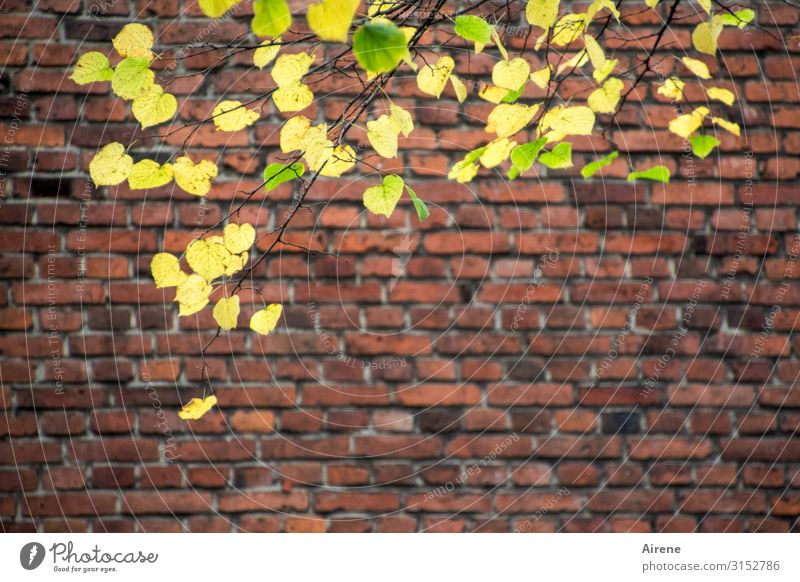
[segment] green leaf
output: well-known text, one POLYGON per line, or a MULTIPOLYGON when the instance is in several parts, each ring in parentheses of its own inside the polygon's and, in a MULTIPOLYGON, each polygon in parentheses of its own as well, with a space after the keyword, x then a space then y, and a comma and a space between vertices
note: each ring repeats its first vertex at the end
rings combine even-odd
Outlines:
POLYGON ((695 135, 690 138, 693 153, 701 159, 705 159, 721 142, 715 137, 706 135, 695 135))
POLYGON ((475 43, 475 51, 480 53, 484 46, 491 42, 493 28, 486 20, 479 16, 473 15, 458 15, 455 20, 454 32, 464 39, 475 43))
POLYGON ((670 173, 669 169, 663 166, 656 166, 647 170, 639 172, 633 172, 628 175, 627 180, 632 181, 639 179, 642 179, 668 183, 670 179, 670 173))
POLYGON ((291 164, 286 164, 274 163, 269 165, 264 172, 265 190, 268 192, 276 188, 280 185, 284 183, 300 177, 304 174, 305 166, 299 162, 291 164))
POLYGON ((253 4, 254 16, 252 20, 251 25, 254 34, 259 37, 270 37, 274 38, 279 36, 288 30, 292 22, 292 16, 285 0, 254 0, 253 4))
POLYGON ((419 219, 420 223, 430 216, 430 213, 424 201, 420 199, 412 188, 406 183, 405 187, 413 203, 419 219))
POLYGON ((550 151, 542 153, 539 157, 539 162, 551 169, 563 169, 573 167, 572 156, 572 147, 570 142, 561 142, 550 151))
POLYGON ((390 217, 396 206, 402 194, 404 186, 403 179, 395 175, 388 175, 383 178, 381 185, 370 187, 363 194, 363 202, 366 208, 374 214, 383 216, 390 217))
POLYGON ((367 71, 374 74, 379 74, 393 70, 408 55, 407 42, 404 33, 393 23, 385 21, 368 22, 357 29, 353 36, 353 51, 360 65, 367 71))
POLYGON ((98 81, 107 81, 113 79, 113 71, 110 67, 109 59, 103 54, 95 51, 91 51, 84 54, 80 57, 70 78, 78 84, 86 84, 98 81))
POLYGON ((144 94, 153 85, 155 76, 153 72, 149 69, 149 61, 145 58, 129 57, 121 61, 116 67, 112 79, 112 89, 116 95, 124 99, 134 99, 144 94))
POLYGON ((581 170, 581 174, 584 179, 588 179, 595 174, 602 168, 611 164, 619 155, 619 151, 614 151, 604 157, 586 165, 581 170))
POLYGON ((744 10, 735 11, 733 14, 725 13, 719 16, 719 20, 723 25, 730 26, 736 26, 741 29, 743 28, 753 21, 755 17, 755 12, 750 9, 742 9, 744 10))
POLYGON ((517 101, 524 91, 526 83, 522 83, 524 84, 518 90, 514 91, 509 91, 506 95, 501 101, 501 103, 513 103, 517 101))
POLYGON ((521 174, 530 169, 534 163, 541 150, 547 142, 547 138, 543 137, 531 142, 518 146, 512 149, 510 156, 513 166, 508 172, 509 179, 515 179, 521 174))

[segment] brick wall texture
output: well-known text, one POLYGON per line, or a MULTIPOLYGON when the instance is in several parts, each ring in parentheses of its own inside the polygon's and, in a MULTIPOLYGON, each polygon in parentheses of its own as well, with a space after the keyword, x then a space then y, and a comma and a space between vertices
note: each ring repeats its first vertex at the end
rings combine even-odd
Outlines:
MULTIPOLYGON (((111 53, 110 38, 133 18, 155 30, 159 49, 234 41, 249 30, 249 5, 235 18, 213 23, 189 0, 2 0, 0 19, 0 126, 3 180, 0 217, 0 524, 5 531, 793 531, 800 513, 800 276, 797 208, 800 197, 800 97, 797 80, 800 11, 783 2, 755 3, 758 26, 724 32, 715 76, 739 96, 731 117, 743 126, 741 139, 724 134, 719 154, 697 160, 666 127, 676 110, 650 88, 639 90, 611 133, 575 140, 575 169, 533 172, 512 184, 488 172, 466 186, 445 179, 449 165, 488 139, 482 125, 490 108, 474 96, 461 106, 448 91, 438 103, 419 93, 411 75, 391 83, 390 94, 415 114, 418 126, 395 161, 374 161, 402 173, 433 211, 421 227, 407 199, 388 221, 366 213, 359 197, 378 178, 367 165, 339 180, 321 179, 291 228, 289 241, 340 255, 310 254, 287 244, 256 269, 251 285, 286 309, 278 329, 268 338, 237 330, 217 340, 209 356, 210 375, 221 404, 198 422, 180 421, 176 410, 200 391, 199 348, 216 330, 209 310, 179 321, 171 290, 156 290, 149 276, 150 258, 160 250, 180 253, 191 238, 227 214, 275 155, 281 119, 267 104, 262 119, 246 131, 227 133, 182 124, 203 118, 221 98, 248 99, 272 87, 268 74, 252 67, 247 51, 215 66, 222 52, 199 48, 187 51, 168 89, 180 98, 179 116, 164 141, 138 129, 127 106, 102 84, 79 87, 66 78, 73 63, 87 49, 111 53), (88 180, 88 162, 101 144, 134 140, 135 152, 168 158, 188 142, 192 153, 219 159, 221 173, 207 202, 168 187, 147 191, 94 187, 88 180), (671 184, 626 183, 627 165, 620 159, 600 178, 585 183, 577 169, 608 148, 607 136, 631 152, 638 168, 661 163, 672 169, 671 184)), ((629 38, 653 36, 661 17, 623 0, 624 26, 607 44, 629 65, 635 62, 629 38)), ((236 219, 269 231, 291 202, 289 184, 245 203, 236 219)), ((657 57, 663 75, 677 69, 673 57, 689 47, 695 7, 688 5, 657 57)), ((327 80, 308 116, 333 120, 356 88, 327 80)), ((497 54, 457 53, 458 70, 465 79, 486 79, 497 54)), ((572 78, 561 93, 579 100, 592 84, 572 78)), ((519 50, 527 38, 513 29, 509 44, 519 50)), ((696 86, 686 96, 702 101, 696 86)))

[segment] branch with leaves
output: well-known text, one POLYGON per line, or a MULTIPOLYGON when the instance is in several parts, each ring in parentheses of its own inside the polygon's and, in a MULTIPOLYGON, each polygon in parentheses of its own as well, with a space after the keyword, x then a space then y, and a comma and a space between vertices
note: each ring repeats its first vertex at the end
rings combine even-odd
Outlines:
MULTIPOLYGON (((445 0, 397 1, 324 0, 308 5, 304 18, 312 34, 293 32, 292 25, 304 15, 292 14, 285 0, 254 0, 251 29, 259 44, 243 39, 225 46, 208 45, 208 50, 225 52, 216 65, 197 74, 210 75, 233 56, 250 50, 253 66, 271 76, 275 88, 246 103, 235 100, 220 100, 206 119, 181 125, 160 139, 186 127, 212 124, 218 132, 240 132, 262 120, 262 106, 271 102, 279 112, 292 114, 281 127, 279 146, 284 158, 265 167, 262 185, 246 194, 238 209, 262 189, 268 192, 287 182, 298 182, 298 193, 275 229, 261 236, 273 238, 263 251, 257 251, 258 234, 252 225, 232 223, 235 208, 217 225, 190 242, 181 257, 161 252, 152 258, 151 273, 158 288, 174 287, 180 317, 205 310, 215 289, 223 290, 211 311, 219 328, 202 350, 204 385, 203 398, 192 398, 180 412, 181 419, 198 419, 216 404, 204 356, 216 339, 239 325, 241 292, 253 269, 281 244, 294 216, 304 205, 308 193, 319 177, 339 178, 362 164, 371 168, 368 157, 397 158, 399 136, 409 137, 415 130, 414 114, 392 101, 386 88, 397 73, 415 73, 418 90, 431 99, 439 99, 449 87, 460 103, 473 96, 494 106, 486 119, 487 142, 452 165, 447 178, 466 184, 482 172, 503 170, 510 181, 526 174, 537 164, 548 169, 572 168, 572 138, 608 131, 636 88, 651 81, 652 92, 676 104, 676 117, 668 124, 671 132, 689 141, 696 156, 707 157, 721 142, 703 127, 717 128, 739 136, 739 126, 714 109, 733 106, 736 96, 726 88, 706 85, 712 78, 706 58, 716 56, 718 39, 725 27, 744 29, 755 17, 753 10, 733 10, 708 0, 690 4, 704 17, 690 35, 697 58, 686 55, 679 60, 689 78, 653 76, 655 56, 675 20, 679 5, 690 5, 689 0, 624 2, 661 13, 662 23, 634 65, 622 71, 619 58, 602 46, 608 32, 621 25, 623 1, 595 0, 579 11, 558 0, 529 0, 525 7, 525 43, 516 56, 505 46, 521 3, 509 1, 500 6, 479 0, 448 14, 445 0), (314 86, 333 79, 360 87, 333 123, 316 122, 302 114, 315 100, 314 86), (464 50, 464 42, 476 55, 492 46, 500 56, 492 68, 491 83, 474 84, 456 74, 456 62, 448 49, 464 50), (701 83, 708 102, 685 113, 684 90, 687 82, 701 83), (560 92, 568 78, 588 79, 594 87, 583 101, 560 92), (349 131, 363 122, 373 153, 360 153, 347 141, 349 131), (449 32, 448 40, 435 47, 421 44, 432 30, 449 32), (518 143, 519 136, 533 128, 536 140, 518 143), (368 119, 372 104, 381 103, 385 112, 368 119), (342 47, 326 57, 326 46, 342 47), (224 225, 222 236, 210 233, 224 225)), ((112 92, 131 103, 132 113, 143 129, 171 122, 178 110, 178 100, 157 82, 154 62, 171 60, 167 53, 154 53, 155 38, 147 25, 128 23, 113 40, 115 66, 101 51, 82 54, 71 77, 80 84, 110 81, 112 92)), ((191 155, 185 146, 164 164, 151 159, 134 160, 129 147, 115 141, 103 147, 90 162, 90 174, 96 186, 113 186, 126 181, 131 190, 157 188, 172 183, 192 196, 208 197, 219 171, 215 161, 191 155)), ((389 218, 403 195, 407 193, 421 222, 430 215, 425 203, 401 175, 387 174, 363 192, 363 204, 371 213, 389 218)), ((264 304, 248 321, 252 331, 266 336, 278 325, 283 310, 280 304, 264 304)), ((629 159, 628 180, 670 181, 667 167, 634 168, 629 159)), ((617 149, 580 168, 587 180, 628 153, 617 149)), ((199 0, 202 10, 209 18, 221 18, 241 0, 199 0)))

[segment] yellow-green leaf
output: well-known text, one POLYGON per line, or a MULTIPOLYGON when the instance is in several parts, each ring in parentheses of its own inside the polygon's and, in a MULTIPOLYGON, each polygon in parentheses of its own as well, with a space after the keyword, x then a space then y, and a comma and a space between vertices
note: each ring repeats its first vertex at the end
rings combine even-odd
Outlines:
POLYGON ((198 0, 201 9, 206 16, 212 18, 218 18, 222 16, 233 7, 238 4, 240 0, 198 0))
POLYGON ((568 13, 558 20, 554 27, 551 42, 554 46, 564 47, 569 45, 582 36, 587 24, 587 19, 585 14, 568 13))
POLYGON ((115 94, 124 99, 134 99, 150 90, 154 83, 155 75, 149 68, 149 62, 146 58, 132 57, 126 58, 116 66, 111 80, 112 88, 115 94))
POLYGON ((697 25, 692 33, 692 42, 695 49, 702 54, 715 55, 717 51, 717 41, 719 36, 722 31, 723 27, 722 23, 715 17, 709 22, 703 22, 697 25))
POLYGON ((330 156, 327 160, 325 164, 319 171, 321 176, 336 177, 340 176, 354 167, 356 160, 356 156, 355 152, 351 146, 345 144, 340 146, 338 145, 333 148, 330 156))
POLYGON ((209 282, 223 275, 225 271, 225 265, 231 253, 222 243, 203 239, 196 239, 187 246, 185 255, 190 267, 199 275, 209 282))
POLYGON ((602 86, 594 91, 589 97, 587 101, 591 110, 597 113, 614 113, 621 98, 621 94, 624 84, 620 79, 613 77, 606 80, 602 86))
POLYGON ((281 41, 280 37, 275 39, 262 41, 261 46, 254 51, 253 60, 254 65, 261 69, 262 69, 276 58, 281 48, 280 41, 281 41))
POLYGON ((188 275, 181 270, 178 258, 169 253, 158 253, 153 258, 151 262, 151 273, 157 288, 177 287, 187 280, 188 275))
POLYGON ((709 114, 709 109, 705 107, 698 107, 689 114, 681 115, 669 122, 669 130, 673 133, 681 137, 688 139, 690 135, 702 125, 704 118, 709 114))
POLYGON ((673 101, 681 101, 683 98, 683 91, 685 84, 683 81, 675 77, 668 77, 662 85, 657 88, 657 93, 673 101))
POLYGON ((270 73, 278 87, 283 87, 291 85, 302 80, 308 71, 311 65, 314 61, 314 57, 306 53, 299 53, 295 54, 285 54, 278 57, 270 73))
POLYGON ((451 75, 449 79, 452 85, 455 94, 457 99, 461 103, 463 103, 467 97, 467 88, 460 78, 455 75, 451 75))
POLYGON ((549 65, 548 65, 530 74, 530 79, 535 85, 541 89, 545 89, 549 84, 551 76, 552 71, 549 65))
POLYGON ((711 75, 708 66, 702 61, 688 57, 682 57, 681 60, 686 67, 694 74, 701 79, 710 79, 711 75))
POLYGON ((204 308, 209 303, 209 296, 214 288, 201 276, 193 273, 187 276, 184 281, 177 286, 175 299, 179 304, 179 316, 187 316, 196 313, 204 308))
POLYGON ((390 217, 396 206, 403 192, 404 182, 399 176, 393 175, 385 175, 381 184, 367 188, 363 194, 363 202, 365 207, 374 214, 383 216, 390 217))
POLYGON ((255 35, 259 37, 278 37, 288 30, 292 22, 292 16, 285 0, 254 0, 253 5, 254 17, 251 22, 251 27, 255 35))
POLYGON ((539 105, 528 106, 520 104, 498 104, 489 115, 487 121, 486 131, 496 133, 498 137, 509 137, 515 134, 528 125, 539 109, 539 105))
POLYGON ((127 179, 131 172, 133 165, 133 161, 132 157, 126 154, 124 146, 117 142, 113 142, 103 147, 94 157, 89 164, 90 175, 96 186, 107 186, 116 185, 127 179))
POLYGON ((727 89, 723 88, 712 87, 706 90, 707 95, 711 99, 717 100, 724 103, 729 106, 733 106, 735 101, 735 97, 734 93, 727 89))
POLYGON ((496 86, 513 91, 519 90, 528 80, 530 73, 530 67, 526 60, 521 58, 516 58, 510 61, 500 60, 493 66, 492 81, 496 86))
POLYGON ((391 102, 390 109, 389 120, 393 129, 397 134, 401 133, 407 137, 414 129, 413 117, 410 113, 401 107, 391 102))
POLYGON ((526 9, 526 18, 529 24, 547 30, 555 24, 558 15, 559 5, 559 0, 529 0, 526 9))
POLYGON ((210 192, 212 179, 216 177, 218 172, 217 165, 209 160, 202 160, 195 165, 190 158, 183 156, 176 160, 173 167, 175 177, 175 181, 178 186, 188 193, 199 196, 205 196, 210 192))
POLYGON ((217 398, 213 395, 204 399, 192 398, 178 413, 179 418, 183 420, 195 420, 199 419, 209 411, 213 406, 217 404, 217 398))
POLYGON ((589 135, 593 132, 595 121, 595 114, 589 107, 583 106, 579 106, 567 107, 560 105, 547 112, 541 119, 539 129, 541 133, 551 129, 558 133, 566 135, 589 135))
POLYGON ((397 155, 398 139, 397 134, 388 115, 382 115, 376 120, 367 122, 368 136, 368 140, 378 154, 385 158, 395 158, 397 155))
POLYGON ((297 81, 295 83, 281 87, 272 94, 273 101, 280 112, 293 112, 302 110, 311 105, 314 99, 314 94, 307 85, 297 81))
POLYGON ((417 76, 417 84, 420 90, 425 93, 439 98, 455 66, 453 59, 447 55, 439 58, 435 65, 426 65, 421 68, 417 76))
POLYGON ((173 166, 169 162, 162 165, 153 160, 143 159, 133 165, 128 178, 129 187, 133 190, 155 188, 163 186, 172 181, 174 174, 173 166))
POLYGON ((114 71, 110 68, 110 64, 108 58, 100 52, 92 51, 81 55, 70 78, 76 83, 81 85, 101 81, 108 81, 112 79, 114 71))
POLYGON ((224 297, 218 300, 212 312, 213 317, 221 329, 227 331, 235 329, 240 311, 240 303, 238 295, 227 298, 224 297))
POLYGON ((250 320, 250 328, 257 333, 261 335, 266 335, 274 330, 280 318, 282 311, 282 306, 279 304, 272 304, 267 307, 254 313, 250 320))
POLYGON ((212 112, 213 119, 217 130, 228 132, 238 131, 256 122, 259 118, 259 112, 245 108, 240 101, 232 100, 225 100, 216 105, 212 112))
POLYGON ((715 117, 710 118, 714 124, 721 127, 730 133, 738 137, 741 133, 740 126, 733 122, 728 121, 723 118, 715 117))
POLYGON ((150 86, 149 90, 133 100, 132 109, 135 118, 139 121, 143 128, 154 126, 167 121, 172 118, 177 109, 177 100, 172 94, 164 93, 162 88, 157 83, 150 86))
POLYGON ((247 223, 239 225, 230 222, 224 229, 223 234, 224 246, 231 254, 239 254, 249 250, 255 242, 256 232, 253 226, 247 223))
POLYGON ((326 41, 345 42, 354 16, 361 0, 322 0, 322 2, 308 6, 307 13, 307 19, 310 29, 321 39, 326 41))
POLYGON ((153 54, 151 50, 154 42, 154 38, 152 32, 147 26, 137 23, 131 23, 125 25, 117 35, 112 39, 112 43, 115 49, 120 56, 124 57, 145 58, 148 62, 153 59, 153 54))
POLYGON ((510 155, 512 150, 517 144, 516 142, 503 137, 494 140, 487 145, 484 152, 479 158, 481 165, 487 168, 495 167, 507 159, 510 155))
POLYGON ((280 132, 280 148, 283 153, 288 153, 292 151, 302 149, 303 143, 303 137, 307 132, 311 126, 311 121, 304 116, 300 115, 291 118, 285 123, 280 132))

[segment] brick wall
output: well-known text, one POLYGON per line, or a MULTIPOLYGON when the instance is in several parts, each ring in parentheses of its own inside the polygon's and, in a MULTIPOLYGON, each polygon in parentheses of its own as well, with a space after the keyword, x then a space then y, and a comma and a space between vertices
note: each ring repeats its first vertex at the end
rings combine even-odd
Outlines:
MULTIPOLYGON (((758 27, 723 34, 719 77, 741 97, 733 115, 744 127, 742 139, 724 136, 719 158, 694 159, 665 128, 675 108, 644 90, 613 132, 640 164, 664 163, 675 176, 669 186, 625 183, 625 164, 613 165, 603 181, 583 182, 576 168, 506 183, 489 173, 464 187, 443 178, 461 150, 486 143, 482 125, 489 108, 474 97, 460 107, 450 93, 434 104, 417 93, 412 77, 392 83, 397 102, 415 110, 418 126, 395 164, 433 209, 422 228, 405 202, 389 221, 365 215, 359 195, 374 179, 367 168, 340 181, 321 181, 310 194, 316 204, 297 215, 291 241, 340 254, 343 260, 286 246, 257 269, 253 284, 270 300, 285 303, 285 318, 267 339, 239 330, 214 343, 210 372, 221 406, 191 425, 177 419, 176 409, 199 391, 199 349, 215 328, 209 312, 179 321, 169 294, 153 288, 147 268, 155 251, 180 252, 191 237, 229 211, 239 190, 257 187, 266 159, 275 154, 280 118, 270 113, 248 131, 223 135, 208 127, 171 134, 164 145, 138 130, 127 108, 100 86, 80 87, 65 78, 70 65, 85 50, 110 51, 109 39, 134 16, 153 27, 163 49, 200 41, 228 42, 248 31, 247 16, 210 25, 193 3, 165 0, 3 0, 0 18, 0 129, 4 178, 0 238, 0 522, 6 531, 726 531, 786 531, 796 529, 800 508, 800 358, 800 266, 796 265, 800 138, 798 11, 781 2, 758 3, 758 27), (95 190, 87 181, 88 161, 100 144, 137 138, 137 151, 171 154, 188 139, 193 152, 219 156, 222 173, 207 203, 168 188, 135 193, 123 187, 95 190)), ((169 89, 181 97, 180 122, 201 119, 223 95, 242 98, 269 87, 269 76, 251 67, 246 53, 207 75, 198 74, 220 56, 204 51, 187 62, 169 89)), ((268 230, 293 195, 287 184, 244 205, 239 218, 268 230)), ((659 21, 638 3, 626 12, 627 37, 651 33, 659 21)), ((349 93, 344 87, 312 108, 319 119, 335 117, 349 93)), ((461 75, 480 80, 494 57, 459 57, 461 75)), ((608 144, 599 134, 575 143, 583 163, 608 144)), ((686 18, 669 41, 687 47, 692 18, 686 18)), ((566 83, 565 94, 580 95, 589 85, 577 80, 566 83)), ((665 51, 664 73, 674 65, 665 51)))

